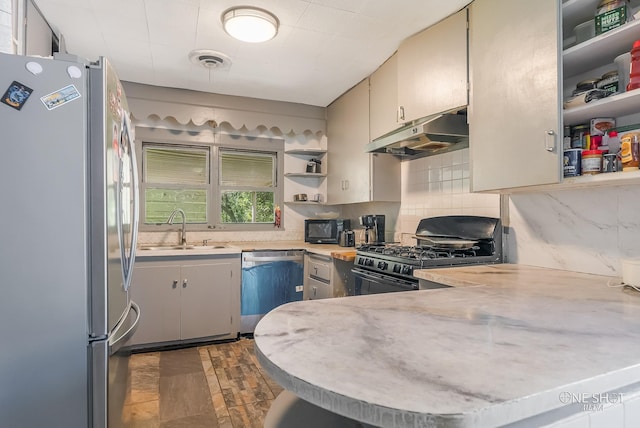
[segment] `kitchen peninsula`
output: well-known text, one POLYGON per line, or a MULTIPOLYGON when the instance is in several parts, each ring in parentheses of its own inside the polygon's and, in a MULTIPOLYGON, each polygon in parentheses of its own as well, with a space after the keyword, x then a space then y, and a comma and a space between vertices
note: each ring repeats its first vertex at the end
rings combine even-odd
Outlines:
POLYGON ((291 303, 280 307, 268 314, 255 329, 256 353, 261 364, 278 383, 304 400, 335 413, 375 426, 390 427, 448 427, 545 426, 560 421, 558 426, 637 426, 640 406, 640 293, 606 286, 609 277, 505 264, 416 271, 416 277, 452 286, 440 289, 291 303), (587 401, 597 393, 600 402, 587 401))

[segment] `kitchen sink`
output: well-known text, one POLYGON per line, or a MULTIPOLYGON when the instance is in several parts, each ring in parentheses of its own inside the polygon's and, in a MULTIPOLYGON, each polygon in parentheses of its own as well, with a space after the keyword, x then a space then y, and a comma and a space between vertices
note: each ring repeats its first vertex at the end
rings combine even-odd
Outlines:
POLYGON ((169 250, 206 250, 227 248, 227 245, 200 246, 192 245, 172 245, 170 246, 144 246, 140 247, 140 250, 163 251, 162 250, 168 251, 169 250))

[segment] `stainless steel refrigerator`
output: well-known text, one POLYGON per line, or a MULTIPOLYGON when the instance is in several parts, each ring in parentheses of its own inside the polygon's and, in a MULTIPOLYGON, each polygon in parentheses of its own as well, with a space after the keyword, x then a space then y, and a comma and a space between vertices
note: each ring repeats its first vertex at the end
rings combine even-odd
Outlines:
POLYGON ((0 426, 7 428, 22 427, 117 427, 121 425, 127 387, 128 355, 125 344, 134 331, 140 318, 139 308, 129 298, 137 235, 138 204, 136 161, 127 102, 120 82, 108 61, 101 58, 93 64, 65 54, 54 59, 0 54, 0 210, 0 426))

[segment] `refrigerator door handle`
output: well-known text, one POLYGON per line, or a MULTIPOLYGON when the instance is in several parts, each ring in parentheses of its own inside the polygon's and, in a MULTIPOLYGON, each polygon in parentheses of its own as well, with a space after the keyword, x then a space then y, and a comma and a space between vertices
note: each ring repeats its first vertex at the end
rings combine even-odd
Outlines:
POLYGON ((131 129, 131 125, 128 117, 125 113, 123 116, 123 131, 127 133, 127 138, 130 145, 130 150, 132 182, 133 215, 132 222, 132 232, 130 254, 130 258, 127 271, 127 276, 125 284, 125 290, 130 290, 133 273, 133 267, 135 263, 137 244, 137 240, 139 225, 139 207, 140 203, 139 198, 139 187, 137 161, 134 141, 131 129))
MULTIPOLYGON (((115 354, 133 335, 137 329, 140 321, 141 313, 139 306, 132 300, 130 303, 130 308, 136 313, 136 317, 134 321, 124 333, 118 337, 116 337, 113 341, 109 340, 109 355, 115 354)), ((125 320, 128 318, 125 316, 125 320)))

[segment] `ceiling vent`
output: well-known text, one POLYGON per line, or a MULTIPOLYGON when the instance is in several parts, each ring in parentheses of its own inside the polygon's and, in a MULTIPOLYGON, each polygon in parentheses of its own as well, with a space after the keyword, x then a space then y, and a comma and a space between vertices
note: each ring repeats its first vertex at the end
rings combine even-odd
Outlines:
POLYGON ((231 64, 231 59, 226 55, 222 53, 216 51, 210 50, 194 50, 189 53, 189 58, 192 63, 200 65, 208 69, 225 70, 230 68, 231 64))

